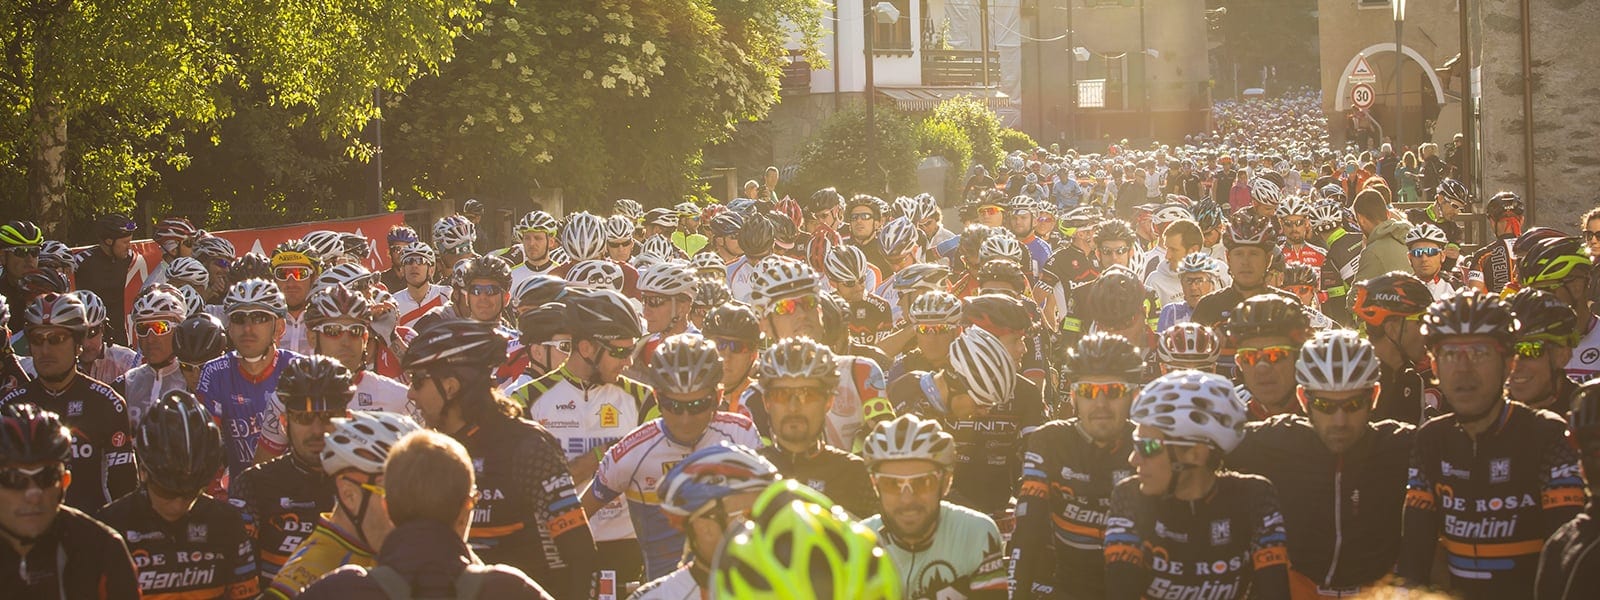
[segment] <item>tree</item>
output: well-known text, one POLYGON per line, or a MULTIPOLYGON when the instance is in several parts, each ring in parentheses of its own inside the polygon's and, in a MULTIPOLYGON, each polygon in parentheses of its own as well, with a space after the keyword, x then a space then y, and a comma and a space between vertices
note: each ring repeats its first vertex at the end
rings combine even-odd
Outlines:
POLYGON ((949 122, 961 128, 966 134, 972 145, 972 160, 992 170, 998 165, 1003 155, 1000 143, 1000 129, 998 116, 982 102, 976 99, 962 96, 945 100, 936 106, 930 118, 949 122))
POLYGON ((875 114, 876 137, 872 146, 872 157, 877 169, 868 169, 869 144, 865 143, 863 133, 866 129, 865 110, 857 104, 831 116, 820 132, 807 143, 801 153, 799 170, 790 188, 804 192, 831 186, 846 194, 865 193, 874 195, 897 194, 910 195, 916 183, 916 170, 921 158, 918 149, 918 138, 915 124, 899 110, 885 106, 878 107, 875 114))
POLYGON ((436 194, 452 197, 478 196, 517 202, 539 187, 559 187, 581 207, 601 206, 606 193, 626 188, 646 190, 645 202, 666 205, 692 190, 703 147, 726 138, 737 123, 763 118, 777 100, 778 77, 789 53, 785 46, 793 36, 814 62, 821 33, 821 6, 818 0, 596 0, 576 4, 568 0, 525 0, 491 6, 482 22, 482 30, 458 44, 459 58, 436 75, 418 81, 388 104, 385 153, 410 202, 436 194))
POLYGON ((65 225, 68 193, 86 194, 71 206, 82 212, 129 203, 138 184, 150 179, 158 162, 182 167, 184 157, 166 154, 182 142, 175 134, 216 135, 215 123, 236 111, 232 100, 241 89, 260 92, 268 105, 300 109, 299 122, 331 138, 347 135, 378 112, 371 100, 373 88, 393 90, 451 58, 453 40, 478 13, 478 0, 323 0, 316 2, 257 2, 246 0, 193 0, 179 4, 149 0, 0 0, 4 56, 0 66, 0 130, 7 140, 0 145, 0 160, 8 164, 0 183, 27 189, 5 188, 6 208, 29 214, 57 234, 65 225))

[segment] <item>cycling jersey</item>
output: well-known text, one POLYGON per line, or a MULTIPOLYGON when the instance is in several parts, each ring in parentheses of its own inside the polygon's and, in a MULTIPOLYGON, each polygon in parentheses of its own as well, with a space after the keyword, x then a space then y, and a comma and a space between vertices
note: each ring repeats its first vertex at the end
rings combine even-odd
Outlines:
POLYGON ((1304 264, 1320 270, 1327 258, 1327 251, 1310 243, 1301 243, 1297 248, 1286 242, 1280 247, 1286 263, 1295 263, 1304 264))
POLYGON ((165 395, 174 391, 187 390, 188 385, 180 370, 178 362, 174 360, 163 367, 156 368, 149 364, 142 364, 128 371, 126 375, 112 383, 112 387, 120 392, 126 400, 131 423, 135 425, 141 423, 145 411, 152 407, 165 395))
POLYGON ((20 388, 33 378, 30 372, 24 369, 20 363, 18 356, 11 352, 0 349, 0 397, 20 388))
POLYGON ((1600 327, 1595 326, 1600 323, 1600 317, 1590 317, 1583 335, 1577 345, 1573 350, 1571 358, 1565 366, 1566 377, 1579 384, 1585 382, 1600 374, 1600 327))
MULTIPOLYGON (((348 410, 383 412, 410 417, 419 423, 423 423, 421 411, 408 397, 408 388, 399 382, 368 371, 356 371, 353 380, 356 392, 346 406, 348 410)), ((289 449, 287 433, 283 428, 281 419, 284 409, 281 400, 274 394, 269 397, 266 408, 261 417, 262 426, 259 444, 262 450, 274 456, 282 454, 289 449)))
POLYGON ((640 586, 627 600, 708 600, 710 591, 704 587, 702 580, 709 578, 709 573, 700 573, 691 565, 686 565, 676 569, 667 575, 640 586))
POLYGON ((1403 579, 1428 585, 1436 545, 1442 544, 1455 591, 1469 598, 1525 598, 1532 592, 1538 557, 1545 540, 1581 510, 1587 497, 1575 449, 1565 441, 1565 422, 1553 413, 1531 409, 1517 402, 1507 400, 1488 429, 1474 437, 1461 428, 1453 413, 1429 420, 1417 431, 1405 498, 1403 547, 1397 572, 1403 579))
POLYGON ((257 567, 261 588, 266 588, 296 547, 312 532, 319 515, 332 509, 336 495, 334 480, 319 468, 304 466, 289 453, 247 469, 233 479, 228 495, 231 504, 245 513, 257 553, 257 567))
POLYGON ((140 364, 139 355, 132 349, 122 346, 107 343, 102 350, 101 356, 94 360, 84 363, 80 361, 80 370, 94 379, 104 382, 111 382, 123 376, 130 370, 140 364))
POLYGON ((25 556, 18 555, 11 543, 0 543, 0 588, 10 598, 28 598, 116 600, 139 600, 141 596, 135 567, 123 540, 115 530, 71 507, 62 505, 47 530, 36 539, 25 556))
POLYGON ((138 583, 146 600, 183 600, 204 598, 249 599, 259 594, 254 550, 247 531, 247 522, 238 509, 225 502, 201 494, 184 517, 175 522, 168 521, 154 510, 147 490, 141 489, 105 506, 96 517, 123 535, 138 572, 138 583))
POLYGON ((1347 305, 1347 297, 1350 292, 1350 285, 1359 265, 1359 257, 1362 246, 1362 235, 1358 233, 1351 233, 1342 228, 1338 228, 1329 233, 1326 239, 1327 255, 1321 267, 1321 289, 1324 296, 1324 309, 1328 315, 1336 321, 1347 326, 1354 325, 1353 317, 1347 305))
POLYGON ((862 525, 877 532, 882 546, 887 550, 902 579, 901 590, 905 598, 944 598, 948 597, 1004 600, 1007 596, 1008 582, 1000 533, 993 520, 981 513, 947 502, 941 502, 934 537, 915 550, 902 546, 885 524, 882 515, 875 515, 862 521, 862 525))
POLYGON ((436 308, 444 307, 450 303, 450 287, 434 284, 425 284, 423 296, 421 300, 414 299, 410 287, 396 291, 392 295, 396 303, 396 310, 398 314, 397 326, 412 327, 423 315, 436 308))
POLYGON ((890 329, 894 312, 889 302, 882 297, 872 293, 864 293, 863 299, 849 303, 849 312, 846 322, 850 337, 853 342, 866 345, 874 345, 890 329))
POLYGON ((1158 333, 1165 331, 1174 325, 1190 321, 1193 314, 1193 308, 1186 302, 1182 301, 1165 305, 1159 314, 1156 329, 1158 333))
MULTIPOLYGON (((893 418, 894 412, 887 398, 887 386, 881 367, 874 361, 851 355, 835 355, 840 377, 823 432, 823 440, 833 447, 855 449, 858 442, 864 439, 872 424, 880 420, 893 418)), ((765 435, 770 437, 770 425, 762 401, 763 392, 758 381, 746 388, 740 401, 749 411, 758 428, 765 435)))
POLYGON ((1438 300, 1453 295, 1464 286, 1452 275, 1446 272, 1442 271, 1432 278, 1424 281, 1424 284, 1430 292, 1433 299, 1438 300))
POLYGON ((277 348, 304 355, 314 354, 315 350, 310 343, 308 334, 309 326, 305 320, 306 311, 302 309, 298 311, 291 310, 284 318, 284 331, 277 341, 277 348))
POLYGON ((758 453, 770 461, 785 478, 796 480, 824 494, 853 515, 859 516, 876 514, 880 508, 863 459, 820 442, 818 448, 811 452, 791 452, 776 444, 760 448, 758 453))
POLYGON ((275 419, 270 423, 262 418, 275 398, 278 377, 289 361, 301 355, 277 348, 271 367, 259 375, 252 376, 243 371, 242 360, 234 350, 203 365, 194 394, 217 421, 223 433, 224 446, 228 460, 228 475, 236 477, 253 464, 258 442, 265 428, 282 428, 275 419))
POLYGON ((954 438, 956 459, 954 483, 949 497, 953 502, 992 515, 1001 514, 1008 506, 1021 468, 1020 451, 1022 438, 1049 420, 1049 411, 1038 386, 1017 375, 1015 396, 1010 404, 997 406, 960 418, 950 415, 948 404, 937 387, 932 373, 919 372, 898 379, 894 397, 905 402, 900 411, 939 419, 954 438))
POLYGON ((896 357, 886 375, 886 379, 890 382, 889 389, 896 389, 897 384, 902 377, 913 372, 938 370, 919 348, 914 347, 896 357))
POLYGON ((1041 280, 1048 285, 1061 285, 1080 284, 1095 279, 1099 273, 1092 258, 1075 246, 1069 245, 1056 251, 1046 262, 1040 273, 1041 280))
POLYGON ((486 422, 472 425, 452 435, 464 445, 473 459, 478 496, 472 515, 468 544, 485 563, 503 563, 522 570, 557 598, 589 598, 596 554, 588 523, 568 471, 561 441, 537 422, 496 416, 486 422))
POLYGON ((1107 599, 1148 598, 1265 599, 1289 598, 1288 572, 1289 560, 1283 516, 1272 483, 1261 477, 1228 472, 1219 473, 1212 489, 1205 499, 1187 502, 1168 495, 1148 496, 1140 492, 1138 474, 1123 480, 1114 488, 1105 530, 1107 599))
POLYGON ((601 461, 588 493, 603 503, 609 503, 621 496, 626 498, 633 531, 639 539, 644 558, 646 581, 662 577, 678 566, 684 547, 684 533, 670 525, 660 506, 660 499, 656 492, 657 485, 668 470, 695 451, 724 441, 755 449, 761 446, 760 438, 750 418, 733 413, 717 412, 699 439, 688 443, 674 440, 661 419, 652 420, 638 427, 609 448, 601 461))
POLYGON ((1415 427, 1390 420, 1371 423, 1361 439, 1340 455, 1330 452, 1305 416, 1283 415, 1247 425, 1243 443, 1227 456, 1228 467, 1269 478, 1278 492, 1289 536, 1288 543, 1293 571, 1307 578, 1322 594, 1348 596, 1390 574, 1400 551, 1401 518, 1409 458, 1415 433, 1415 427))
POLYGON ((1516 281, 1515 260, 1512 248, 1517 236, 1508 234, 1493 242, 1485 244, 1467 259, 1467 269, 1481 273, 1489 293, 1497 295, 1509 284, 1516 281))
MULTIPOLYGON (((649 386, 621 376, 615 383, 596 385, 587 383, 579 379, 564 366, 533 381, 519 390, 527 399, 527 416, 557 438, 567 460, 571 460, 584 454, 608 448, 639 425, 641 418, 653 405, 653 392, 649 386)), ((626 503, 615 497, 612 502, 590 517, 588 525, 596 541, 609 541, 635 538, 626 503)), ((582 486, 587 481, 577 481, 575 485, 582 486)))
POLYGON ((728 285, 731 297, 735 300, 749 305, 752 288, 752 280, 754 272, 754 263, 747 254, 738 258, 728 264, 726 268, 728 285))
POLYGON ((1422 372, 1412 365, 1399 369, 1380 364, 1380 390, 1376 406, 1370 418, 1374 421, 1390 419, 1409 424, 1420 424, 1439 413, 1442 406, 1442 395, 1431 382, 1433 378, 1431 372, 1422 372))
POLYGON ((516 265, 511 271, 512 289, 516 288, 517 285, 536 274, 547 273, 551 271, 559 265, 553 261, 549 261, 541 266, 534 266, 524 260, 516 265))
POLYGON ((1546 543, 1541 554, 1536 581, 1536 599, 1541 600, 1576 600, 1589 597, 1600 587, 1600 553, 1591 552, 1600 542, 1600 529, 1597 525, 1600 509, 1592 499, 1584 511, 1562 526, 1546 543))
POLYGON ((76 371, 65 389, 59 392, 48 391, 41 380, 32 381, 0 399, 0 406, 17 402, 28 402, 59 415, 64 425, 69 428, 72 439, 72 456, 68 462, 74 481, 64 494, 64 504, 82 510, 95 510, 134 490, 139 482, 126 404, 109 386, 76 371))
POLYGON ((1077 419, 1049 422, 1026 437, 1022 473, 1016 506, 1017 526, 1012 538, 1014 597, 1019 600, 1034 598, 1040 586, 1054 591, 1055 597, 1097 599, 1105 597, 1105 576, 1104 531, 1114 485, 1134 472, 1128 461, 1134 427, 1129 423, 1114 445, 1099 445, 1080 428, 1077 419))
POLYGON ((376 564, 375 552, 351 532, 345 530, 332 522, 330 513, 320 515, 312 532, 293 552, 263 595, 267 599, 287 599, 296 597, 304 589, 325 575, 345 565, 354 565, 369 568, 376 564))

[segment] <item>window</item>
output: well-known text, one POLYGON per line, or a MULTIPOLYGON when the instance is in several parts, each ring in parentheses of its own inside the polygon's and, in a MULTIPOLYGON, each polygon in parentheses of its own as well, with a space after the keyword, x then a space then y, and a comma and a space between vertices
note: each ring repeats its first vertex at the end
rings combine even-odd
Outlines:
POLYGON ((875 50, 908 51, 913 50, 913 42, 912 27, 913 16, 910 8, 910 0, 887 0, 900 12, 900 17, 894 24, 882 24, 872 17, 870 9, 881 0, 863 0, 867 6, 866 15, 875 26, 873 44, 875 50))
POLYGON ((1357 8, 1360 9, 1386 9, 1391 10, 1391 0, 1356 0, 1357 8))
MULTIPOLYGON (((1091 54, 1088 61, 1079 63, 1081 70, 1077 77, 1080 81, 1089 80, 1101 80, 1103 89, 1096 92, 1101 98, 1101 103, 1097 106, 1090 104, 1079 104, 1085 108, 1097 107, 1115 110, 1125 110, 1127 54, 1109 55, 1091 54)), ((1080 95, 1088 91, 1080 85, 1080 95)))

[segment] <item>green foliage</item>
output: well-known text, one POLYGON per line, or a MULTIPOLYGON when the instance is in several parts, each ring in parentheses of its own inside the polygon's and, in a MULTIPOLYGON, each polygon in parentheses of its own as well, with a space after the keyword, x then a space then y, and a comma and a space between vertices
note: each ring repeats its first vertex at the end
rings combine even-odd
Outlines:
POLYGON ((938 156, 944 158, 950 165, 946 182, 940 199, 958 197, 964 175, 971 162, 972 154, 972 143, 958 126, 948 121, 929 118, 922 121, 917 128, 919 152, 924 156, 938 156))
MULTIPOLYGON (((1238 89, 1256 87, 1261 82, 1258 74, 1262 67, 1275 67, 1277 75, 1269 85, 1268 93, 1273 94, 1297 86, 1320 86, 1317 8, 1317 0, 1207 0, 1207 9, 1228 8, 1227 13, 1208 19, 1214 23, 1209 39, 1220 46, 1214 52, 1222 65, 1238 64, 1238 89)), ((1220 77, 1225 80, 1232 77, 1232 67, 1225 67, 1220 77)))
POLYGON ((879 106, 875 113, 876 144, 871 147, 876 169, 868 166, 869 146, 863 134, 867 130, 864 107, 857 105, 835 114, 826 122, 820 133, 807 143, 801 154, 800 167, 790 188, 797 190, 813 190, 834 186, 844 194, 867 193, 887 198, 899 194, 910 195, 915 186, 917 165, 920 161, 916 126, 905 114, 889 106, 879 106))
POLYGON ((1000 129, 999 136, 1002 149, 1006 154, 1015 151, 1020 151, 1031 152, 1040 146, 1027 134, 1018 130, 1009 128, 1000 129))
POLYGON ((935 107, 931 119, 949 122, 963 130, 972 147, 972 160, 991 169, 998 164, 1003 155, 1000 143, 1000 130, 998 116, 980 100, 967 97, 959 97, 946 100, 935 107))

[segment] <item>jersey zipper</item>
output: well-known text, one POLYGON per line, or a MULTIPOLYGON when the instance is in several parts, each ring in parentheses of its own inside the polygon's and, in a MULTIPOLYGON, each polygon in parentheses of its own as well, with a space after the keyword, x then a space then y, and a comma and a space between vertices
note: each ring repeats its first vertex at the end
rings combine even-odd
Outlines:
POLYGON ((1343 460, 1341 456, 1337 458, 1334 483, 1335 483, 1334 496, 1335 507, 1334 520, 1335 529, 1332 559, 1325 577, 1324 586, 1328 588, 1333 588, 1332 580, 1337 569, 1342 545, 1342 464, 1343 460))

